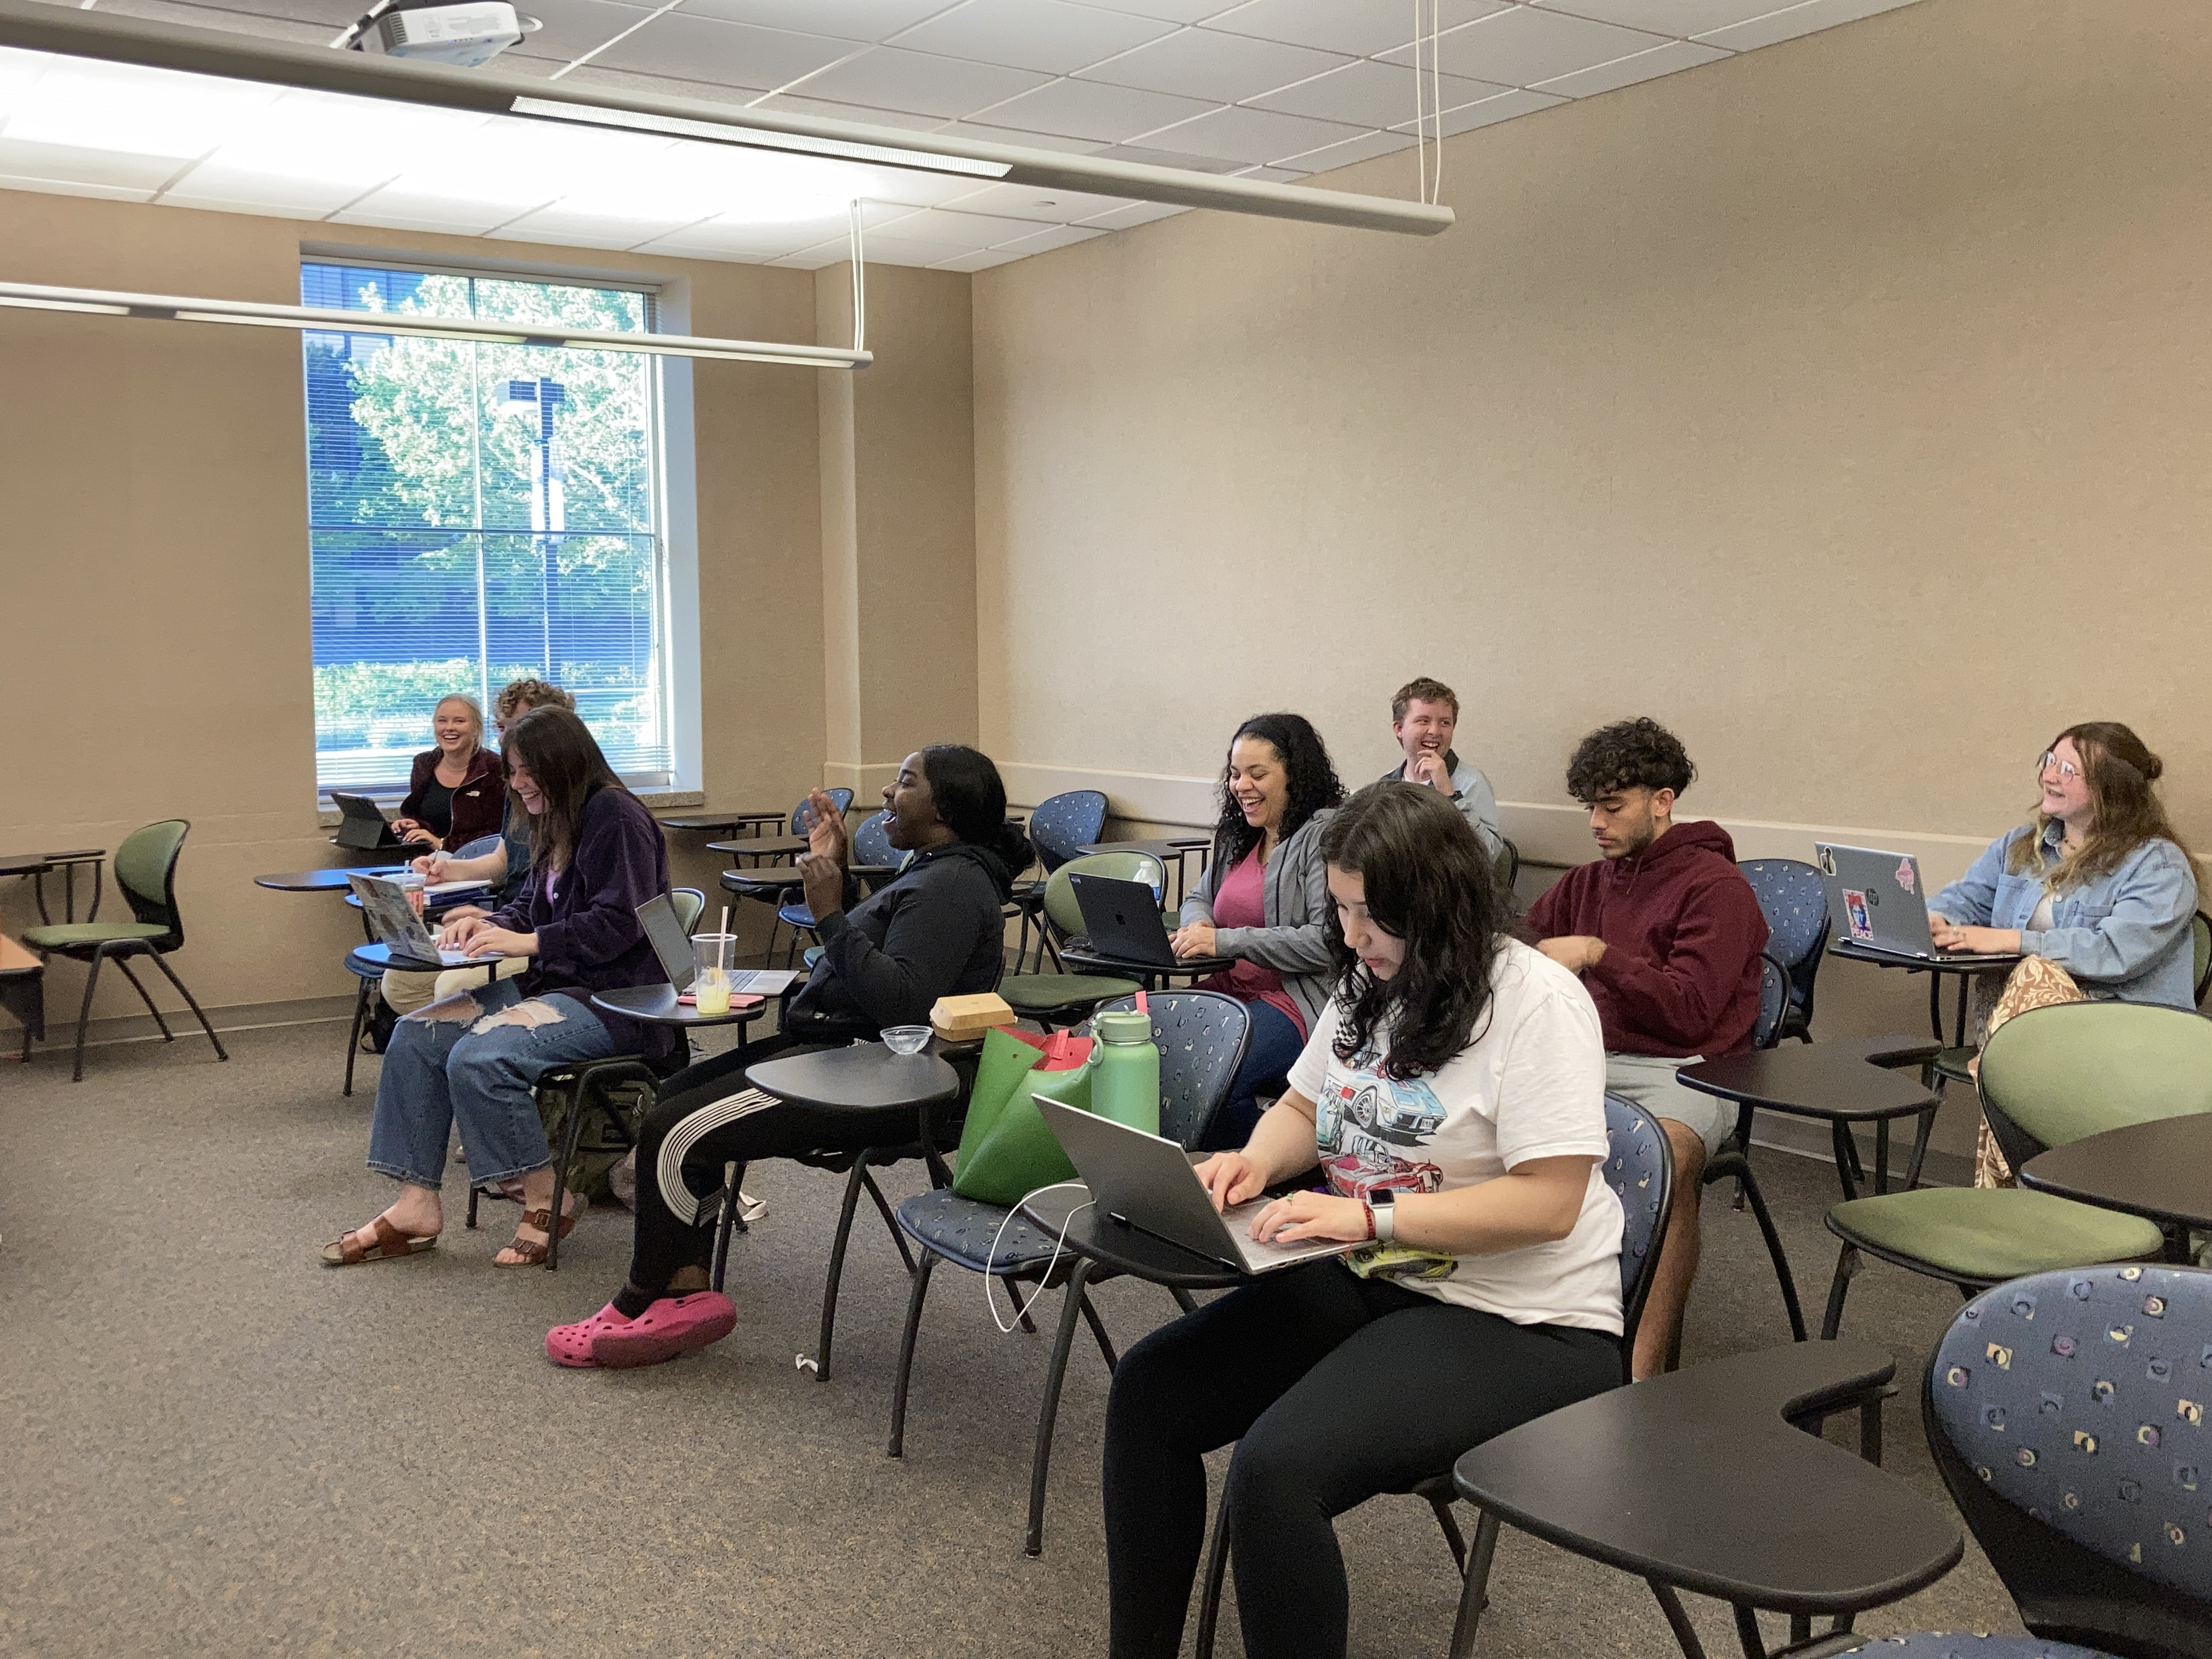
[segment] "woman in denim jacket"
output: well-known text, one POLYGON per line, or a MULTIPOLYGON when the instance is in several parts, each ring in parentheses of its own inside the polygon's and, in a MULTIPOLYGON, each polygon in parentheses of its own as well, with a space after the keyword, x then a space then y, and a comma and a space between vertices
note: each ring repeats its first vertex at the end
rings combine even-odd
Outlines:
POLYGON ((2098 721, 2071 726, 2054 740, 2040 762, 2041 800, 2030 820, 1991 844, 1961 878, 1945 888, 1929 902, 1931 936, 1937 949, 2025 953, 2063 967, 2087 997, 2193 1007, 2191 921, 2198 900, 2194 866, 2152 787, 2162 773, 2161 763, 2124 724, 2098 721))

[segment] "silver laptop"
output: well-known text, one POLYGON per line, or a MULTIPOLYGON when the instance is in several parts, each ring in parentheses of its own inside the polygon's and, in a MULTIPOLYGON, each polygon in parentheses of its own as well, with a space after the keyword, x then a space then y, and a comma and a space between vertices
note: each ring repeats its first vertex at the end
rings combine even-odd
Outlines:
POLYGON ((374 933, 395 956, 422 962, 435 961, 447 967, 483 963, 501 953, 492 952, 473 955, 461 950, 441 950, 421 917, 417 915, 401 886, 391 879, 354 873, 347 878, 374 933))
MULTIPOLYGON (((661 893, 638 907, 635 912, 672 986, 679 994, 690 989, 696 977, 696 953, 690 937, 685 933, 670 895, 661 893)), ((731 974, 732 995, 779 995, 799 976, 792 970, 758 970, 731 974)))
POLYGON ((1911 854, 1815 842, 1815 860, 1826 892, 1832 937, 1869 952, 1917 961, 1940 961, 1948 965, 2002 965, 2017 960, 2017 956, 1938 951, 1932 943, 1925 890, 1916 858, 1911 854))
POLYGON ((1270 1200, 1263 1197, 1219 1212, 1179 1144, 1034 1094, 1032 1098, 1090 1189, 1097 1214, 1243 1273, 1259 1274, 1311 1260, 1345 1254, 1358 1246, 1341 1242, 1303 1240, 1284 1245, 1256 1242, 1249 1234, 1250 1219, 1270 1200))

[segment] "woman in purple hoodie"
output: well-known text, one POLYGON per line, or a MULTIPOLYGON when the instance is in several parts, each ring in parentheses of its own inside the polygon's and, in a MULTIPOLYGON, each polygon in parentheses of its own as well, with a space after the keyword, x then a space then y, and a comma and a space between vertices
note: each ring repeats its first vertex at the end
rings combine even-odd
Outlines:
MULTIPOLYGON (((333 1267, 414 1255, 434 1246, 443 1225, 441 1194, 452 1129, 458 1121, 474 1184, 520 1183, 524 1212, 514 1240, 496 1258, 497 1266, 520 1267, 544 1261, 551 1227, 552 1158, 534 1098, 533 1081, 548 1066, 626 1053, 658 1054, 672 1042, 669 1031, 593 1011, 592 991, 661 982, 665 977, 635 915, 636 907, 670 887, 665 847, 659 826, 617 777, 584 723, 569 710, 540 707, 513 722, 502 744, 507 787, 528 813, 531 855, 528 883, 504 909, 451 924, 439 937, 441 948, 532 958, 524 975, 434 1001, 399 1020, 383 1065, 371 1133, 368 1167, 402 1183, 399 1199, 369 1224, 325 1245, 321 1259, 333 1267)), ((571 1206, 558 1222, 564 1237, 574 1224, 571 1206)))

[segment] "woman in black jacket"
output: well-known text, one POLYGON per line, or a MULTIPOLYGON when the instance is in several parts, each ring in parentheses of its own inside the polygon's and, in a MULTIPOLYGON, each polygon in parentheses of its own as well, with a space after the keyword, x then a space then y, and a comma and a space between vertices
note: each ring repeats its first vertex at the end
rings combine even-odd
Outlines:
POLYGON ((1031 853, 1025 836, 1005 820, 1005 788, 989 757, 963 745, 933 745, 908 757, 884 796, 890 845, 912 854, 895 881, 857 904, 842 813, 823 793, 811 796, 811 849, 799 866, 823 951, 804 989, 792 1000, 778 1038, 699 1063, 672 1079, 639 1133, 634 1255, 628 1283, 596 1316, 548 1332, 546 1352, 556 1364, 579 1367, 653 1364, 718 1340, 735 1327, 736 1308, 707 1285, 712 1231, 699 1225, 701 1198, 720 1188, 726 1163, 907 1143, 919 1137, 918 1113, 911 1107, 871 1113, 808 1108, 741 1087, 740 1070, 774 1053, 839 1045, 897 1024, 924 1024, 939 996, 992 990, 1003 968, 1003 906, 1031 853))

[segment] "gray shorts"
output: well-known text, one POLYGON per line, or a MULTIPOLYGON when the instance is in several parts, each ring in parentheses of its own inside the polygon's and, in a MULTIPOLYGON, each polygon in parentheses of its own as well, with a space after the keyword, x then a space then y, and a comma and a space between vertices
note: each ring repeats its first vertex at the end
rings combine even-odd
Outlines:
POLYGON ((1678 1068, 1698 1063, 1701 1056, 1657 1057, 1610 1052, 1607 1053, 1607 1091, 1644 1109, 1657 1118, 1679 1123, 1696 1133, 1705 1143, 1707 1158, 1714 1156, 1734 1130, 1738 1115, 1735 1103, 1685 1087, 1674 1076, 1678 1068))

